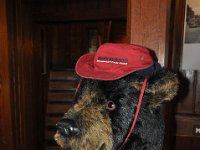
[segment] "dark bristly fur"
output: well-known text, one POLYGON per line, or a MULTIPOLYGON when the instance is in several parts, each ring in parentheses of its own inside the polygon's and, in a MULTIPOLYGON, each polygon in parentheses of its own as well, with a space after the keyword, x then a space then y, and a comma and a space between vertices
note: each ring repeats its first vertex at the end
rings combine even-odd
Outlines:
MULTIPOLYGON (((101 81, 89 79, 83 79, 81 86, 76 96, 77 104, 66 113, 63 118, 72 119, 76 120, 77 124, 80 129, 80 134, 77 136, 66 138, 58 133, 55 135, 55 139, 60 146, 65 148, 68 147, 77 150, 81 149, 90 150, 102 149, 107 150, 116 150, 121 145, 131 126, 137 106, 139 96, 144 77, 138 75, 133 73, 121 79, 113 81, 101 81), (117 108, 113 111, 106 110, 106 105, 108 101, 113 101, 117 108)), ((159 106, 165 101, 171 100, 176 94, 178 87, 178 82, 175 75, 163 69, 157 74, 149 79, 145 92, 142 105, 136 125, 130 137, 128 142, 123 149, 130 150, 162 150, 164 131, 164 125, 163 118, 159 110, 159 106)))

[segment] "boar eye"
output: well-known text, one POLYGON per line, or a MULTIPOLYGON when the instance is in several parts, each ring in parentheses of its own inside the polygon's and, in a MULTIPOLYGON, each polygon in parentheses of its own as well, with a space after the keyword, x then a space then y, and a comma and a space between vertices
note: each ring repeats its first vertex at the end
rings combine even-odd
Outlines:
POLYGON ((106 105, 106 109, 110 111, 112 111, 116 109, 116 106, 114 102, 112 101, 108 101, 106 105))

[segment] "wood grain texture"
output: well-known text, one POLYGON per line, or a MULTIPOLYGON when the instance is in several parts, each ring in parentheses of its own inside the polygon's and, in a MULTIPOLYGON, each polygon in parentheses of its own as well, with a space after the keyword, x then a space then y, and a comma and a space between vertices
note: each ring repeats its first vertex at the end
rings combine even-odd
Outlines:
POLYGON ((181 74, 180 78, 181 88, 180 86, 180 91, 178 97, 177 106, 175 111, 178 115, 179 113, 186 114, 190 114, 199 115, 200 113, 200 76, 200 71, 196 70, 181 70, 180 74, 181 74))
POLYGON ((36 1, 31 4, 33 7, 33 13, 35 17, 36 20, 42 22, 50 22, 75 21, 104 20, 108 20, 112 18, 115 19, 121 19, 126 17, 126 9, 127 4, 126 0, 89 0, 85 1, 81 0, 77 0, 57 1, 54 0, 50 1, 36 1))
POLYGON ((169 12, 170 4, 170 0, 130 0, 130 18, 129 16, 130 24, 130 43, 142 45, 152 50, 154 50, 158 58, 159 62, 164 66, 164 62, 167 44, 165 43, 168 42, 168 37, 167 33, 168 33, 169 12))
POLYGON ((195 135, 194 132, 194 126, 196 125, 200 125, 200 120, 198 116, 190 115, 176 115, 175 118, 174 126, 172 128, 172 133, 170 133, 174 136, 192 137, 196 137, 200 138, 199 133, 199 135, 195 135))
MULTIPOLYGON (((168 66, 169 63, 168 58, 170 55, 169 47, 170 27, 171 4, 171 0, 128 0, 128 13, 127 32, 130 42, 130 43, 135 44, 142 45, 154 51, 158 59, 162 66, 164 65, 168 66)), ((166 132, 164 144, 164 150, 168 150, 170 138, 169 134, 170 132, 170 110, 167 106, 163 110, 164 114, 165 112, 166 132)))
POLYGON ((170 69, 171 68, 177 71, 180 69, 182 58, 183 39, 184 31, 184 26, 185 10, 185 6, 186 0, 177 0, 172 4, 174 4, 173 17, 171 19, 171 35, 170 40, 171 38, 170 46, 171 54, 169 58, 167 59, 172 59, 168 61, 171 63, 170 69))
POLYGON ((10 88, 10 75, 9 68, 10 70, 9 63, 9 55, 8 40, 7 23, 6 4, 6 0, 1 0, 0 3, 0 50, 0 146, 1 150, 12 150, 13 148, 13 135, 12 128, 13 130, 12 121, 12 111, 11 107, 12 107, 11 103, 10 88))
POLYGON ((9 35, 9 45, 11 58, 10 61, 10 68, 12 76, 11 81, 12 94, 13 115, 12 113, 13 119, 13 137, 15 140, 14 150, 28 150, 26 149, 33 150, 37 149, 39 150, 38 145, 38 139, 40 139, 38 131, 42 125, 37 119, 39 116, 38 110, 40 105, 38 107, 38 100, 35 96, 35 90, 37 89, 34 84, 37 82, 34 77, 33 66, 33 57, 32 46, 33 48, 32 39, 32 34, 30 20, 30 8, 28 5, 24 5, 21 0, 15 1, 8 1, 7 3, 9 23, 8 29, 9 35))
POLYGON ((175 141, 175 147, 171 150, 196 150, 200 149, 200 145, 199 142, 200 138, 196 138, 186 137, 177 136, 175 139, 176 143, 175 141))

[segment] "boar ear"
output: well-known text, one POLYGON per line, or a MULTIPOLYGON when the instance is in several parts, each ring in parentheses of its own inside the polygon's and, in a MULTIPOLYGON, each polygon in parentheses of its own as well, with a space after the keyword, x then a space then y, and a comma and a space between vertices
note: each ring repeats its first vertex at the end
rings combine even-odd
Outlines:
MULTIPOLYGON (((161 69, 160 71, 151 77, 148 81, 145 91, 148 95, 149 94, 148 100, 149 104, 148 106, 150 110, 153 110, 160 106, 163 102, 172 100, 177 93, 178 89, 178 81, 177 76, 173 73, 170 72, 165 69, 161 69)), ((138 91, 140 91, 143 83, 143 79, 137 78, 133 80, 132 81, 130 85, 138 91)))
POLYGON ((148 84, 146 88, 146 92, 150 94, 149 106, 150 110, 156 109, 156 108, 160 106, 163 102, 172 100, 177 93, 178 89, 178 79, 177 77, 174 73, 170 72, 165 69, 163 69, 158 73, 149 79, 149 80, 148 84))

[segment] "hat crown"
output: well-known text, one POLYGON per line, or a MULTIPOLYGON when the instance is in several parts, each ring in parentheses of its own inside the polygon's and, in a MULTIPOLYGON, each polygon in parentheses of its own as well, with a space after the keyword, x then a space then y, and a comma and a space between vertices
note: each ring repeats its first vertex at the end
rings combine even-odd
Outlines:
POLYGON ((127 75, 133 72, 143 69, 147 68, 153 64, 153 61, 148 50, 144 47, 136 45, 127 44, 111 43, 106 43, 101 45, 98 49, 96 53, 83 55, 77 62, 76 67, 76 73, 85 78, 89 78, 101 80, 115 80, 127 75))
POLYGON ((104 71, 112 69, 119 70, 119 69, 127 67, 131 65, 131 67, 140 67, 145 64, 148 64, 152 62, 152 59, 150 55, 149 56, 149 51, 145 48, 140 46, 127 44, 121 44, 107 43, 102 45, 98 48, 98 49, 95 55, 94 62, 94 66, 95 70, 104 70, 104 71))

